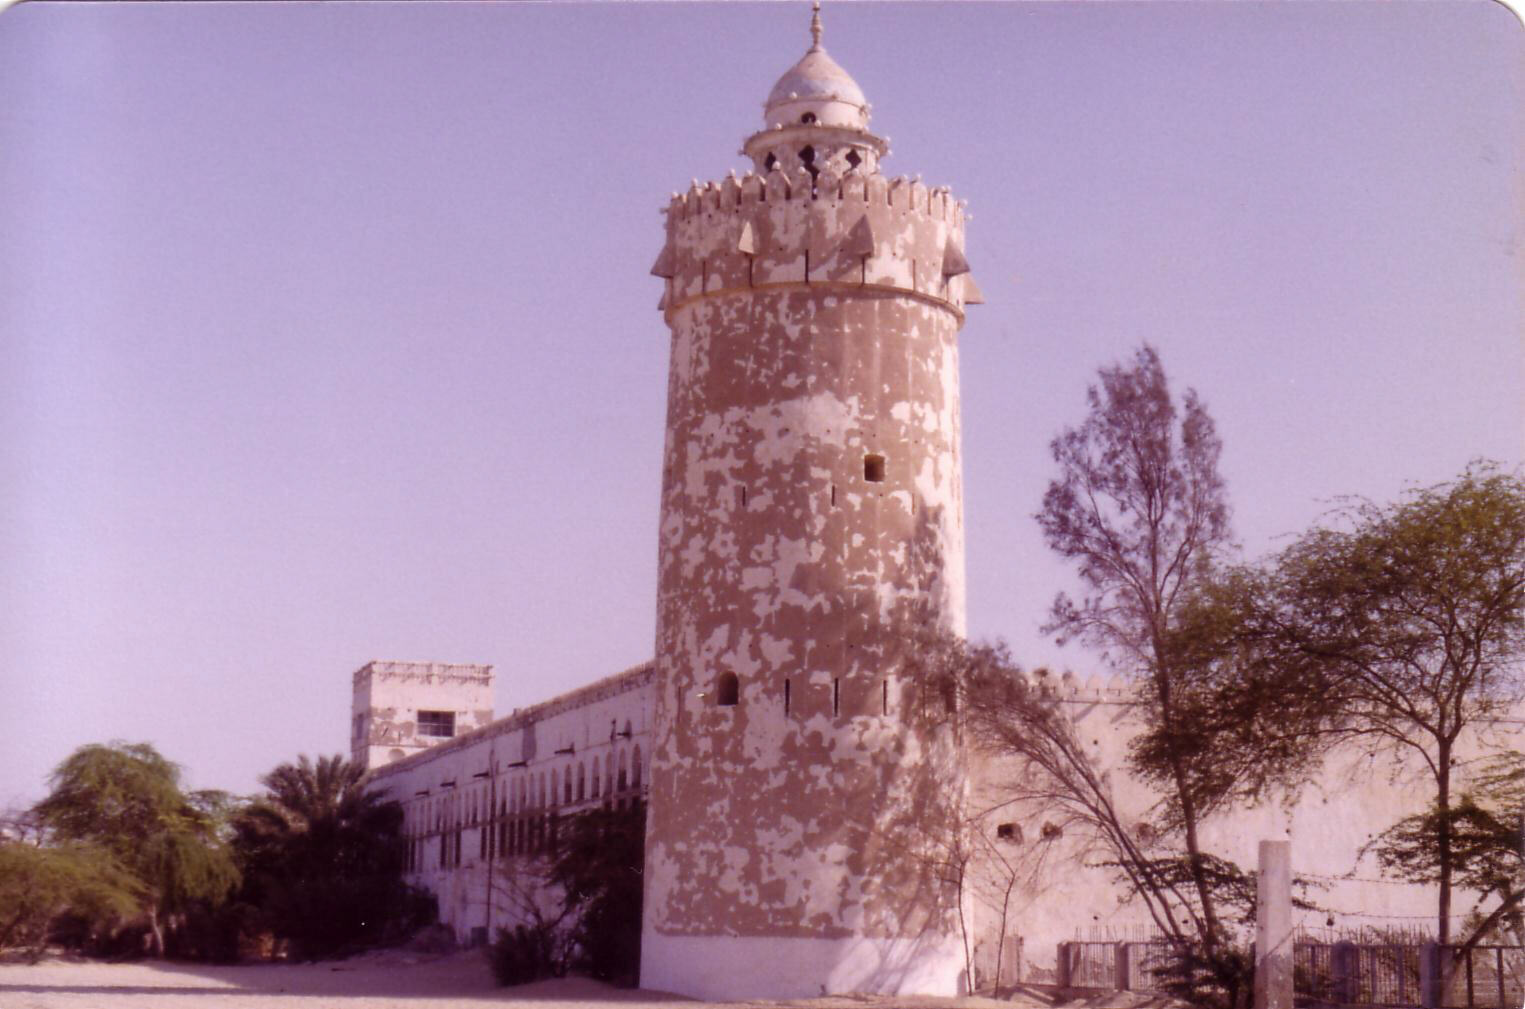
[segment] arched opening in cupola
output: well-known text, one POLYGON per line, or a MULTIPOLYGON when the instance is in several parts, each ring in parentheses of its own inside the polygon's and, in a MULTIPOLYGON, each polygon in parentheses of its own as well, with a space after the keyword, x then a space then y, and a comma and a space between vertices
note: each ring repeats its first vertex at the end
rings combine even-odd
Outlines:
POLYGON ((812 178, 812 184, 816 180, 820 169, 815 163, 816 153, 812 145, 807 145, 799 151, 799 155, 802 165, 812 178))

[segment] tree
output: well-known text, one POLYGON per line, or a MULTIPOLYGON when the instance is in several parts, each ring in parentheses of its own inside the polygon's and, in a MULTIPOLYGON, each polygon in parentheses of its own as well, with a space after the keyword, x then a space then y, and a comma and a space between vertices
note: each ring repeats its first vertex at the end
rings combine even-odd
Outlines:
POLYGON ((216 810, 225 798, 216 792, 182 792, 179 768, 146 743, 130 744, 119 742, 86 745, 75 751, 50 776, 51 794, 34 808, 48 834, 61 842, 95 846, 142 884, 142 910, 147 917, 157 955, 164 955, 164 917, 197 900, 221 901, 237 884, 240 876, 229 849, 217 832, 216 810))
POLYGON ((52 924, 63 914, 72 914, 90 921, 104 921, 129 915, 140 907, 145 895, 141 881, 123 869, 109 853, 94 845, 74 844, 50 846, 0 839, 0 927, 0 949, 16 946, 31 947, 35 959, 46 941, 52 924))
POLYGON ((1468 949, 1505 927, 1520 930, 1525 899, 1525 787, 1525 757, 1513 751, 1487 759, 1470 776, 1469 785, 1443 815, 1435 806, 1403 819, 1379 835, 1366 848, 1375 852, 1384 872, 1421 884, 1438 884, 1441 821, 1444 816, 1454 883, 1477 894, 1477 901, 1459 945, 1468 949))
POLYGON ((1089 415, 1079 427, 1064 430, 1050 445, 1060 474, 1049 484, 1038 519, 1050 548, 1076 564, 1086 593, 1078 602, 1062 593, 1056 597, 1046 629, 1064 642, 1077 639, 1099 647, 1120 669, 1135 676, 1140 686, 1137 697, 1151 743, 1137 749, 1142 765, 1164 781, 1168 822, 1182 835, 1196 906, 1198 938, 1210 955, 1222 931, 1199 833, 1213 790, 1204 778, 1214 773, 1213 761, 1199 759, 1202 741, 1190 731, 1198 708, 1187 692, 1189 668, 1180 648, 1183 611, 1193 590, 1230 546, 1229 510, 1217 464, 1222 446, 1207 410, 1193 390, 1186 391, 1179 413, 1156 350, 1146 345, 1136 352, 1132 365, 1103 368, 1087 393, 1089 415))
POLYGON ((1420 820, 1408 819, 1400 827, 1410 854, 1388 863, 1436 883, 1439 940, 1449 941, 1453 891, 1466 866, 1468 816, 1455 793, 1458 747, 1469 733, 1485 742, 1490 724, 1521 697, 1520 662, 1525 656, 1525 480, 1480 463, 1472 465, 1454 482, 1411 492, 1390 506, 1360 500, 1338 513, 1339 526, 1314 529, 1281 554, 1274 565, 1274 591, 1258 620, 1277 639, 1283 664, 1311 670, 1324 704, 1339 717, 1330 729, 1408 754, 1424 767, 1433 786, 1431 808, 1420 820), (1412 843, 1421 837, 1433 842, 1428 861, 1414 861, 1412 843))
POLYGON ((320 757, 315 763, 302 754, 296 763, 283 763, 259 779, 267 790, 234 817, 235 845, 245 866, 244 900, 258 909, 268 928, 293 942, 305 957, 329 956, 354 945, 381 940, 428 917, 425 900, 403 883, 402 812, 396 802, 384 801, 364 787, 364 767, 338 756, 320 757))
POLYGON ((633 987, 639 976, 645 825, 644 805, 636 802, 626 809, 594 808, 578 814, 567 821, 558 842, 550 877, 563 893, 563 905, 576 924, 572 933, 578 948, 578 965, 596 978, 633 987))

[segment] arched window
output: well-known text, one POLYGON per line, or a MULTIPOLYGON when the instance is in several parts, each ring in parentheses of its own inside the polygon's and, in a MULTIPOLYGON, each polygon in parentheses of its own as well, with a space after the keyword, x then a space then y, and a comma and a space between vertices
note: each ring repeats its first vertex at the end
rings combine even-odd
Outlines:
POLYGON ((570 804, 573 800, 573 786, 572 771, 571 767, 567 767, 564 772, 563 777, 563 803, 570 804))
POLYGON ((641 755, 639 746, 636 746, 633 751, 632 766, 632 787, 637 788, 641 786, 642 778, 641 755))
POLYGON ((716 703, 720 706, 736 706, 739 699, 739 679, 734 672, 726 671, 718 677, 716 687, 716 703))
POLYGON ((592 763, 591 780, 591 798, 595 799, 599 798, 601 791, 600 758, 595 756, 592 763))
POLYGON ((628 772, 627 753, 621 753, 619 765, 617 784, 617 790, 623 792, 628 786, 628 772))
POLYGON ((580 802, 586 798, 586 776, 584 764, 579 763, 577 771, 576 800, 580 802))

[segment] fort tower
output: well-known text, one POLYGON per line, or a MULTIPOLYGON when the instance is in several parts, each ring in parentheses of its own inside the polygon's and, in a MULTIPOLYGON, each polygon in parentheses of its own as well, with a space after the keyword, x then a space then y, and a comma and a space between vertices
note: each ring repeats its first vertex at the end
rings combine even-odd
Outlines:
POLYGON ((369 770, 399 760, 493 721, 492 666, 426 662, 370 661, 352 674, 351 758, 369 770))
POLYGON ((660 306, 672 333, 660 535, 655 705, 642 958, 642 986, 700 996, 794 997, 849 991, 955 993, 964 967, 955 900, 937 880, 929 850, 964 787, 948 722, 915 717, 928 706, 893 655, 903 626, 965 628, 957 340, 966 304, 980 301, 963 252, 965 213, 946 189, 880 174, 888 143, 869 131, 869 107, 858 84, 825 52, 818 10, 808 52, 776 83, 765 104, 765 126, 743 144, 755 170, 675 194, 667 209, 666 240, 652 271, 666 284, 660 306))

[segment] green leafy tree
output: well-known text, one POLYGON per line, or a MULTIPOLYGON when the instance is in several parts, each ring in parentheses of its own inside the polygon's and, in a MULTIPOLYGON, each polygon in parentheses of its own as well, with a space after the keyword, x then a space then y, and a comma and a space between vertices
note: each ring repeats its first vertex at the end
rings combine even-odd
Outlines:
POLYGON ((65 913, 92 922, 108 922, 137 912, 146 895, 142 883, 122 867, 108 852, 96 846, 83 844, 48 846, 3 839, 0 843, 0 948, 29 947, 35 959, 47 939, 51 925, 65 913))
POLYGON ((626 809, 590 809, 571 818, 559 840, 551 876, 564 893, 564 902, 577 923, 573 934, 579 951, 579 966, 596 978, 632 987, 639 975, 645 826, 644 806, 637 803, 626 809))
POLYGON ((402 811, 396 802, 384 801, 364 787, 364 767, 338 756, 321 757, 315 762, 302 754, 296 763, 281 764, 260 779, 267 791, 234 816, 235 845, 245 866, 244 900, 259 909, 266 926, 295 943, 303 956, 327 957, 356 946, 385 940, 429 918, 429 901, 403 882, 402 811))
POLYGON ((1520 661, 1525 657, 1525 480, 1476 463, 1454 482, 1414 491, 1392 505, 1359 502, 1341 512, 1339 525, 1312 530, 1276 559, 1273 595, 1256 619, 1286 667, 1305 670, 1303 683, 1317 682, 1317 695, 1333 716, 1329 731, 1406 754, 1428 775, 1432 787, 1430 811, 1401 825, 1388 851, 1389 865, 1422 875, 1437 886, 1437 924, 1440 941, 1449 941, 1454 889, 1471 870, 1477 809, 1459 802, 1457 791, 1458 748, 1469 739, 1487 745, 1491 725, 1521 697, 1520 661), (1426 860, 1413 844, 1427 838, 1426 860))
POLYGON ((1140 746, 1138 753, 1149 774, 1165 786, 1166 821, 1180 832, 1195 898, 1191 911, 1199 941, 1210 954, 1220 939, 1221 927, 1199 829, 1221 787, 1208 779, 1217 773, 1212 761, 1199 759, 1206 741, 1197 728, 1202 706, 1191 688, 1192 666, 1182 652, 1182 614, 1193 589, 1231 545, 1228 504, 1217 464, 1222 447, 1210 415, 1194 391, 1188 391, 1177 408, 1156 350, 1145 345, 1130 364, 1100 369, 1100 383, 1087 389, 1088 417, 1077 427, 1064 430, 1050 445, 1060 473, 1049 485, 1037 519, 1052 550, 1076 564, 1085 592, 1078 601, 1062 593, 1055 599, 1047 629, 1065 642, 1076 638, 1099 648, 1119 669, 1134 676, 1139 686, 1136 697, 1154 745, 1140 746))
POLYGON ((141 911, 146 915, 157 955, 164 955, 164 918, 200 900, 219 902, 238 884, 239 873, 228 846, 219 835, 217 810, 226 802, 222 793, 181 791, 180 769, 147 743, 131 744, 120 742, 82 746, 61 763, 50 777, 51 794, 34 808, 48 834, 60 842, 94 846, 141 883, 141 911))
POLYGON ((1506 927, 1519 930, 1525 905, 1525 835, 1525 759, 1518 753, 1506 753, 1487 760, 1444 814, 1433 805, 1423 812, 1401 819, 1366 846, 1375 853, 1385 873, 1429 886, 1439 882, 1439 840, 1444 816, 1454 883, 1477 896, 1466 934, 1456 937, 1461 945, 1469 948, 1506 927))

